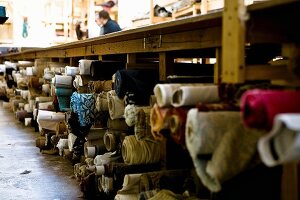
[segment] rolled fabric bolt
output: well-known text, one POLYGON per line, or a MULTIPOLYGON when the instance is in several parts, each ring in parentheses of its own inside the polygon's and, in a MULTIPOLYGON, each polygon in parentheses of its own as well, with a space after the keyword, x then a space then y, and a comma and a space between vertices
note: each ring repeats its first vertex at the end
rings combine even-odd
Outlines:
POLYGON ((11 109, 11 103, 7 102, 3 102, 3 104, 2 104, 4 109, 11 109))
POLYGON ((40 102, 42 103, 38 103, 38 109, 41 110, 51 110, 49 111, 54 110, 53 102, 40 102))
POLYGON ((190 106, 196 105, 198 103, 215 103, 220 101, 218 87, 217 85, 196 85, 192 86, 182 86, 174 91, 172 96, 172 100, 171 104, 175 107, 190 106))
POLYGON ((128 127, 125 121, 125 119, 117 119, 111 120, 113 119, 108 119, 107 124, 107 128, 110 130, 121 131, 125 132, 128 131, 129 128, 128 127))
POLYGON ((34 67, 27 67, 26 70, 26 75, 29 76, 33 76, 34 75, 33 68, 34 67))
POLYGON ((114 155, 117 153, 113 152, 110 152, 106 153, 102 155, 97 155, 94 159, 94 164, 97 166, 101 166, 105 164, 108 164, 114 162, 120 158, 121 157, 114 155))
POLYGON ((95 174, 98 176, 104 175, 105 171, 105 170, 104 166, 96 166, 95 169, 95 174))
POLYGON ((46 139, 45 137, 41 136, 40 136, 36 138, 36 147, 41 148, 39 149, 43 149, 45 147, 46 139))
POLYGON ((105 153, 106 151, 105 144, 104 146, 103 138, 102 140, 88 141, 84 144, 84 154, 86 158, 93 158, 98 155, 101 154, 105 153))
POLYGON ((43 84, 42 87, 42 91, 45 93, 50 93, 50 84, 43 84))
POLYGON ((125 121, 128 126, 131 127, 135 125, 136 121, 135 122, 137 110, 135 105, 131 104, 128 104, 125 108, 124 113, 125 121))
MULTIPOLYGON (((102 176, 101 176, 97 179, 98 183, 97 185, 98 187, 98 191, 100 192, 104 192, 104 190, 102 186, 103 182, 102 184, 102 176)), ((97 175, 97 174, 96 173, 96 175, 97 175)))
POLYGON ((299 113, 300 111, 299 98, 300 100, 300 91, 266 90, 262 90, 257 89, 251 90, 246 92, 242 97, 241 102, 241 108, 244 124, 248 127, 254 128, 263 129, 270 131, 273 125, 273 120, 277 114, 286 113, 299 113))
POLYGON ((103 111, 108 111, 109 109, 108 104, 107 93, 105 92, 100 92, 102 93, 98 94, 96 101, 96 108, 98 112, 103 111))
POLYGON ((65 69, 65 74, 68 76, 74 76, 78 74, 79 74, 79 67, 70 66, 66 66, 65 69))
POLYGON ((124 118, 124 114, 125 104, 124 100, 119 98, 116 94, 114 90, 107 92, 108 105, 110 117, 112 119, 124 118))
POLYGON ((78 137, 74 135, 75 134, 69 133, 68 136, 68 145, 69 151, 73 152, 71 151, 73 151, 73 147, 76 139, 78 137))
POLYGON ((25 104, 24 106, 24 110, 26 110, 28 112, 32 112, 32 109, 31 109, 29 104, 25 104))
POLYGON ((173 93, 176 89, 180 88, 181 84, 157 84, 154 88, 154 92, 156 99, 157 105, 160 107, 166 107, 171 105, 172 97, 173 93))
POLYGON ((94 140, 103 139, 104 136, 106 132, 106 129, 100 128, 91 128, 88 134, 85 138, 87 140, 94 140))
POLYGON ((135 135, 138 140, 142 140, 147 138, 151 138, 152 134, 151 136, 150 116, 151 107, 146 107, 144 108, 139 108, 137 109, 136 120, 135 118, 136 123, 134 129, 135 135))
POLYGON ((36 96, 35 101, 40 103, 43 102, 52 102, 53 101, 53 97, 47 97, 39 96, 41 97, 37 97, 36 96))
POLYGON ((104 136, 104 142, 105 146, 108 151, 112 151, 116 150, 117 143, 115 135, 109 132, 106 132, 104 136))
POLYGON ((91 92, 96 93, 107 92, 112 90, 112 81, 110 80, 107 80, 103 81, 93 81, 89 82, 89 87, 91 92))
POLYGON ((124 177, 122 188, 123 189, 119 190, 117 194, 139 194, 140 192, 140 178, 142 174, 126 174, 124 177))
POLYGON ((105 177, 105 183, 104 192, 107 193, 108 193, 113 190, 113 178, 109 177, 105 177))
POLYGON ((64 113, 58 113, 50 111, 40 110, 38 112, 37 121, 40 127, 46 129, 56 131, 56 124, 62 121, 64 121, 64 113))
POLYGON ((36 89, 40 88, 42 84, 41 85, 40 81, 38 77, 31 77, 29 78, 28 87, 31 88, 36 88, 36 89))
POLYGON ((85 150, 85 157, 90 158, 91 158, 95 157, 96 153, 96 148, 94 145, 93 147, 87 146, 85 150))
POLYGON ((56 86, 55 92, 56 96, 71 96, 73 92, 71 88, 57 88, 56 86))
POLYGON ((155 95, 151 95, 149 100, 150 106, 151 107, 155 106, 153 105, 157 103, 157 100, 155 95))
POLYGON ((68 139, 59 139, 59 141, 57 145, 56 146, 59 150, 59 155, 62 156, 63 156, 63 150, 67 148, 68 148, 68 139))
POLYGON ((56 135, 63 135, 67 130, 67 128, 65 122, 59 122, 58 124, 57 122, 56 129, 56 135))
POLYGON ((54 85, 59 88, 72 88, 72 76, 65 76, 59 75, 55 75, 55 80, 54 85))
POLYGON ((122 156, 126 164, 146 164, 155 163, 159 161, 160 159, 160 147, 159 143, 157 143, 149 141, 139 141, 134 137, 136 136, 126 136, 123 142, 122 149, 122 156))
POLYGON ((163 137, 160 132, 165 129, 169 129, 169 119, 171 115, 172 111, 172 108, 161 108, 156 104, 155 104, 150 113, 150 118, 151 132, 155 140, 162 140, 163 138, 163 137))
POLYGON ((186 119, 188 111, 188 109, 186 108, 174 108, 171 115, 169 120, 170 128, 170 133, 172 138, 176 143, 180 144, 185 145, 185 133, 186 119))
POLYGON ((22 102, 21 103, 20 102, 18 106, 20 107, 18 108, 24 108, 25 104, 22 102))
POLYGON ((22 92, 21 90, 21 95, 24 100, 28 99, 29 91, 27 90, 23 90, 22 92))
POLYGON ((299 148, 300 134, 300 113, 287 113, 285 114, 280 114, 276 116, 274 120, 274 124, 272 130, 266 135, 261 138, 258 143, 258 148, 261 160, 268 166, 271 167, 282 164, 299 162, 300 158, 299 148))
POLYGON ((25 118, 25 122, 24 123, 26 127, 31 126, 31 122, 32 118, 25 118))
POLYGON ((80 75, 90 75, 90 71, 91 63, 95 60, 90 60, 82 59, 80 60, 79 61, 79 71, 80 75))

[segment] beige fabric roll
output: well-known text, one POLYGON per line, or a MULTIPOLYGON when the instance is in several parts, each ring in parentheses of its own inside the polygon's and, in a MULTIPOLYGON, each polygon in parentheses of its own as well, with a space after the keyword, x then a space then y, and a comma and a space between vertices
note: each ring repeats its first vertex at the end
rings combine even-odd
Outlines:
POLYGON ((36 96, 35 101, 40 103, 45 102, 52 102, 53 101, 53 97, 47 97, 39 96, 41 97, 37 97, 36 96))
POLYGON ((189 86, 182 86, 175 90, 172 95, 172 99, 171 104, 175 107, 189 106, 193 106, 197 104, 198 103, 215 103, 220 101, 218 89, 218 85, 191 85, 189 86))
POLYGON ((91 63, 95 60, 90 60, 82 59, 80 60, 79 61, 79 71, 80 75, 90 75, 90 69, 91 63))
POLYGON ((79 74, 79 67, 70 66, 66 66, 65 69, 65 74, 68 76, 74 76, 78 74, 79 74))
POLYGON ((55 81, 54 83, 55 87, 70 88, 72 88, 72 76, 65 76, 59 75, 55 75, 55 81))
POLYGON ((54 110, 54 106, 52 101, 50 102, 42 102, 38 103, 38 109, 41 110, 50 110, 48 111, 54 110))
POLYGON ((69 133, 68 136, 68 148, 71 153, 73 150, 73 146, 77 137, 78 136, 73 135, 75 134, 69 133))
POLYGON ((112 90, 107 93, 108 105, 110 117, 112 119, 124 118, 125 103, 124 100, 119 98, 116 94, 114 90, 112 90))
POLYGON ((56 129, 56 135, 64 135, 67 130, 67 128, 65 122, 59 122, 58 124, 57 122, 56 129))
POLYGON ((88 134, 85 138, 87 140, 94 140, 103 139, 104 136, 106 132, 106 129, 100 128, 91 128, 88 134))
POLYGON ((108 104, 107 93, 105 92, 101 92, 101 93, 97 95, 96 104, 96 108, 98 112, 103 111, 108 111, 109 109, 108 104))
POLYGON ((115 136, 112 132, 109 132, 107 131, 104 136, 104 140, 103 138, 105 146, 108 151, 112 151, 116 150, 117 146, 117 138, 115 136))
POLYGON ((138 141, 133 135, 131 136, 126 136, 123 142, 122 149, 122 156, 126 164, 147 164, 159 162, 160 158, 160 145, 161 144, 150 141, 138 141))

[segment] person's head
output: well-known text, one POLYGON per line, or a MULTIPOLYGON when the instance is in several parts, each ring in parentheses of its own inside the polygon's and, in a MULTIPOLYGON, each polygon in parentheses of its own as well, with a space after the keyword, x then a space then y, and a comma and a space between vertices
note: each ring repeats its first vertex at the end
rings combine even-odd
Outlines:
POLYGON ((103 10, 101 11, 100 11, 96 20, 96 23, 99 25, 105 25, 106 23, 110 18, 109 13, 107 11, 103 10))

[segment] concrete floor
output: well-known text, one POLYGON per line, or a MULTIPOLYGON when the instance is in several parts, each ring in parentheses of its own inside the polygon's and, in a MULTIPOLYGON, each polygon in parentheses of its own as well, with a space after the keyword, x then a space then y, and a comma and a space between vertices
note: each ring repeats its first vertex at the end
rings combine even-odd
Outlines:
POLYGON ((70 200, 79 199, 82 195, 79 188, 78 183, 74 178, 71 164, 66 160, 59 156, 46 155, 42 155, 37 147, 35 147, 35 138, 39 133, 33 131, 33 128, 25 126, 15 119, 13 113, 2 108, 2 102, 0 102, 0 200, 70 200))

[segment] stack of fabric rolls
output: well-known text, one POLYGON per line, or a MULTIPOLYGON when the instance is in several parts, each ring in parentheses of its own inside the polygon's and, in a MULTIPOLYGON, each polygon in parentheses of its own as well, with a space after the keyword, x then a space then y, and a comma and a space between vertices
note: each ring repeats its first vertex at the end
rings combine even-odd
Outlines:
POLYGON ((54 81, 53 84, 55 87, 55 98, 59 99, 58 100, 59 110, 62 111, 68 111, 70 108, 70 101, 72 93, 72 76, 55 75, 54 81))

